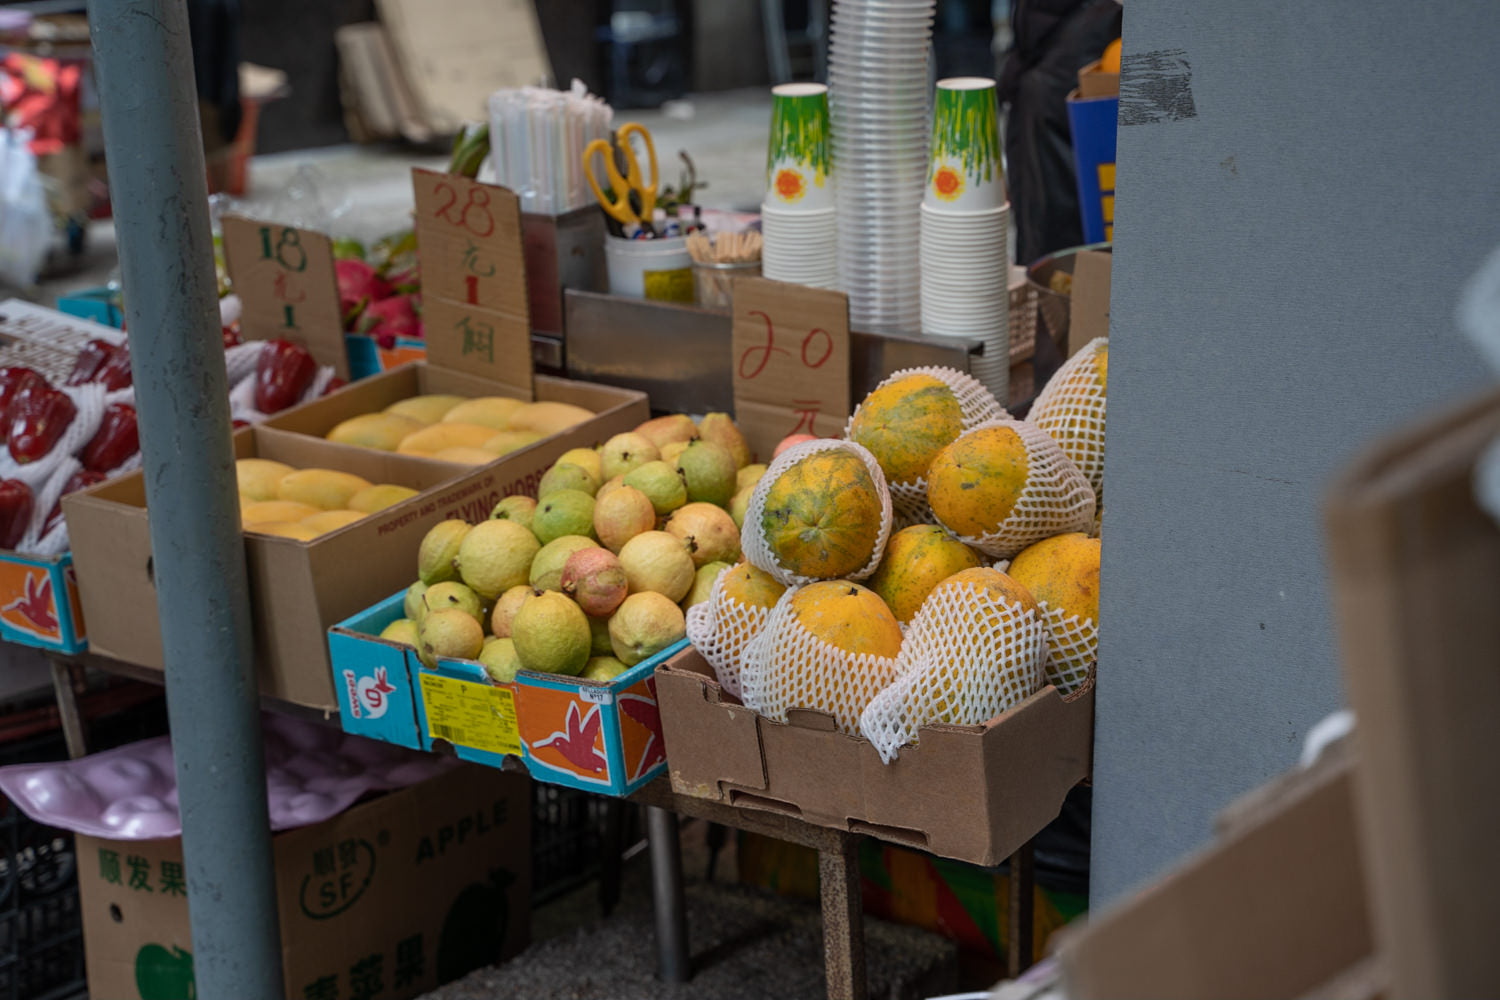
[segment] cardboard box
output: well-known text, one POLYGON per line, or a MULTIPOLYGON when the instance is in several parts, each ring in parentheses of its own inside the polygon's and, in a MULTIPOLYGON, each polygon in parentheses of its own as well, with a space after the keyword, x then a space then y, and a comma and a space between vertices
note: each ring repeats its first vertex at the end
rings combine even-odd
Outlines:
POLYGON ((1075 255, 1066 354, 1071 357, 1087 344, 1096 338, 1109 336, 1110 328, 1109 324, 1112 268, 1112 253, 1107 250, 1081 250, 1075 255))
MULTIPOLYGON (((317 438, 327 447, 349 455, 370 454, 371 449, 323 441, 325 435, 343 420, 362 414, 381 411, 391 403, 420 394, 449 393, 467 397, 492 396, 517 397, 515 389, 473 374, 424 362, 413 362, 353 384, 337 392, 279 413, 262 424, 262 428, 296 436, 317 438)), ((497 463, 506 468, 523 468, 537 477, 529 485, 506 491, 534 493, 540 474, 568 449, 599 444, 615 434, 630 430, 651 417, 647 396, 639 391, 539 375, 533 381, 535 400, 571 403, 596 412, 594 418, 503 457, 497 463)), ((418 462, 454 473, 469 468, 418 456, 407 456, 418 462)), ((372 594, 366 606, 381 596, 372 594)))
POLYGON ((806 822, 861 833, 942 856, 986 866, 996 866, 1058 815, 1068 790, 1089 776, 1092 760, 1093 682, 1064 699, 1051 685, 982 726, 931 726, 920 729, 918 745, 901 749, 898 760, 886 766, 868 741, 835 731, 832 717, 815 711, 793 710, 787 723, 769 721, 748 710, 720 687, 709 664, 690 648, 657 668, 657 690, 673 788, 677 793, 795 816, 806 822))
POLYGON ((72 553, 50 558, 30 556, 15 551, 0 551, 0 639, 22 645, 69 654, 89 648, 72 553))
POLYGON ((1390 995, 1401 997, 1500 995, 1500 953, 1492 931, 1500 922, 1500 859, 1493 848, 1500 812, 1492 791, 1500 782, 1500 671, 1500 619, 1494 614, 1500 575, 1500 527, 1474 496, 1484 478, 1475 466, 1500 437, 1500 393, 1493 392, 1381 443, 1339 478, 1328 499, 1327 521, 1332 578, 1348 697, 1357 716, 1361 761, 1355 784, 1366 855, 1365 877, 1381 951, 1391 973, 1390 995))
POLYGON ((427 360, 427 349, 425 340, 414 338, 397 338, 392 348, 382 348, 374 337, 367 334, 345 333, 345 342, 351 380, 360 380, 397 368, 410 362, 427 360))
MULTIPOLYGON (((475 968, 518 953, 528 943, 530 930, 530 789, 525 777, 462 767, 440 777, 366 801, 327 821, 276 835, 273 840, 286 997, 376 997, 389 1000, 416 997, 475 968)), ((194 996, 191 941, 180 838, 150 841, 114 841, 80 835, 76 840, 89 991, 94 1000, 152 1000, 194 996)))
POLYGON ((412 648, 378 638, 382 628, 402 616, 403 593, 398 593, 329 630, 328 641, 340 706, 340 722, 348 732, 431 752, 444 743, 465 760, 500 768, 508 757, 518 758, 536 780, 614 796, 628 795, 663 773, 666 763, 654 672, 657 665, 687 648, 686 639, 606 683, 522 670, 512 684, 494 684, 477 662, 439 658, 436 670, 421 664, 412 648))
MULTIPOLYGON (((263 695, 329 712, 338 707, 329 678, 324 633, 329 626, 405 583, 414 573, 415 553, 426 530, 447 517, 481 518, 510 487, 535 481, 541 472, 527 464, 497 463, 454 477, 455 467, 418 458, 362 449, 342 448, 297 435, 276 435, 260 427, 240 431, 235 438, 236 457, 265 457, 300 468, 319 467, 355 473, 373 482, 392 482, 423 490, 418 496, 308 542, 257 534, 245 534, 258 676, 263 695)), ((84 613, 90 621, 91 649, 106 656, 159 670, 163 663, 143 474, 137 472, 71 495, 64 500, 84 613)))
POLYGON ((1283 776, 1229 809, 1218 842, 1124 903, 1067 937, 1060 949, 1069 996, 1078 999, 1150 997, 1154 1000, 1291 997, 1313 992, 1371 954, 1373 948, 1360 863, 1361 854, 1354 802, 1354 755, 1346 744, 1329 750, 1312 768, 1283 776))
POLYGON ((1102 60, 1096 60, 1079 70, 1077 74, 1079 97, 1086 99, 1109 97, 1118 98, 1120 73, 1108 73, 1100 69, 1102 60))

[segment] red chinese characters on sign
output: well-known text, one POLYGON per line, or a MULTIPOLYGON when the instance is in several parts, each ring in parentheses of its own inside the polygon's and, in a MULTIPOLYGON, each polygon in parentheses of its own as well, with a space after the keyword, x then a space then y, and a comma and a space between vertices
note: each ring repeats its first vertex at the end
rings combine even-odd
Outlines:
POLYGON ((841 293, 755 278, 746 278, 735 281, 731 364, 734 386, 736 419, 756 452, 768 456, 782 439, 794 434, 833 435, 840 431, 849 409, 850 376, 847 300, 841 293))

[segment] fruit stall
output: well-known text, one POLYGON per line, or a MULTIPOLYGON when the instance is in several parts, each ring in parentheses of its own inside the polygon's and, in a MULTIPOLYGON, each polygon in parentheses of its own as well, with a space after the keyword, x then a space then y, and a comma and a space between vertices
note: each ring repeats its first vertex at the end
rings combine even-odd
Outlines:
MULTIPOLYGON (((588 124, 553 185, 600 204, 539 212, 526 164, 509 162, 505 117, 461 134, 447 172, 412 169, 413 227, 367 244, 300 226, 227 212, 168 268, 204 293, 215 320, 212 345, 136 269, 124 268, 124 330, 17 302, 5 302, 3 499, 7 564, 37 570, 6 605, 7 639, 50 645, 62 677, 89 669, 167 684, 175 742, 117 750, 130 781, 90 785, 89 805, 66 805, 46 790, 80 780, 63 765, 13 774, 6 790, 40 818, 74 828, 89 851, 178 877, 190 826, 144 803, 205 793, 172 755, 223 752, 259 702, 285 720, 266 730, 274 877, 302 893, 301 913, 281 912, 283 935, 310 915, 342 913, 375 861, 355 846, 382 814, 347 804, 376 787, 389 803, 441 799, 524 854, 522 779, 641 805, 652 848, 661 975, 689 977, 676 817, 688 816, 814 848, 821 858, 828 995, 866 995, 857 846, 866 837, 989 868, 1010 862, 1014 921, 1008 970, 1018 976, 1033 960, 1031 842, 1090 772, 1107 341, 1059 342, 1038 319, 1039 286, 1001 252, 954 259, 955 288, 885 269, 838 283, 799 263, 838 213, 825 143, 841 129, 822 84, 775 90, 764 232, 704 227, 684 192, 660 209, 651 134, 588 95, 530 95, 548 113, 588 124), (227 694, 207 673, 181 681, 184 655, 243 680, 235 725, 184 733, 185 720, 227 694), (216 398, 192 405, 213 432, 183 430, 184 401, 160 395, 185 377, 166 357, 186 350, 216 398), (356 768, 374 783, 348 789, 284 770, 293 746, 313 748, 332 774, 356 768), (346 829, 326 872, 315 845, 333 822, 346 829), (238 597, 209 611, 200 592, 226 586, 238 597), (313 901, 305 887, 346 868, 313 901), (491 152, 500 176, 476 177, 491 152), (11 631, 13 609, 34 628, 11 631)), ((934 241, 1004 244, 1006 212, 994 160, 964 158, 963 145, 994 151, 994 114, 958 128, 962 102, 993 106, 993 82, 964 80, 937 89, 955 108, 932 167, 943 183, 904 187, 934 241)), ((180 980, 184 937, 87 924, 92 981, 133 960, 137 983, 180 980)), ((525 880, 508 873, 487 898, 504 901, 513 919, 465 969, 512 954, 524 940, 525 880)), ((269 975, 299 995, 327 964, 311 928, 269 975)), ((111 898, 107 877, 83 884, 85 904, 111 898)), ((840 252, 864 241, 854 209, 840 252)), ((130 211, 119 211, 123 252, 135 237, 130 211)), ((464 888, 460 876, 440 875, 434 893, 464 888)), ((432 979, 410 976, 398 994, 412 997, 432 979)), ((236 830, 246 856, 268 848, 236 830)))
MULTIPOLYGON (((680 832, 694 819, 710 842, 734 830, 762 886, 810 885, 822 920, 822 990, 839 1000, 871 996, 865 920, 871 894, 915 923, 989 951, 977 974, 1053 986, 1064 967, 1077 997, 1152 992, 1179 970, 1162 995, 1299 994, 1354 972, 1360 997, 1380 993, 1379 943, 1368 933, 1362 847, 1399 870, 1402 850, 1355 811, 1358 767, 1398 776, 1361 806, 1395 824, 1424 790, 1458 783, 1414 772, 1389 734, 1408 724, 1453 774, 1465 758, 1407 704, 1393 648, 1432 634, 1449 660, 1486 655, 1494 632, 1466 634, 1497 546, 1468 489, 1499 419, 1490 398, 1389 445, 1340 484, 1329 513, 1344 626, 1367 669, 1349 671, 1372 741, 1310 738, 1305 765, 1230 807, 1205 851, 1088 927, 1070 926, 1088 892, 1087 826, 1076 905, 1050 905, 1038 869, 1067 867, 1047 847, 1094 784, 1099 682, 1151 664, 1101 661, 1121 618, 1101 632, 1112 246, 1102 242, 1015 262, 995 79, 927 76, 934 7, 928 0, 835 0, 826 82, 773 86, 760 212, 711 207, 692 169, 668 184, 651 130, 585 89, 499 85, 456 131, 446 170, 412 165, 403 224, 373 240, 233 204, 210 212, 180 3, 130 0, 92 23, 121 261, 120 301, 106 310, 0 301, 0 648, 43 651, 67 747, 0 765, 1 825, 39 824, 77 857, 72 942, 95 996, 416 997, 480 968, 526 960, 535 908, 591 863, 608 914, 626 855, 648 853, 653 931, 631 942, 670 984, 694 979, 680 832), (166 722, 149 739, 96 740, 87 720, 164 687, 166 722), (1233 968, 1242 937, 1286 951, 1316 939, 1318 961, 1233 968), (1445 609, 1422 605, 1398 540, 1452 571, 1430 584, 1445 609), (544 877, 539 859, 587 826, 593 838, 544 877), (1360 634, 1376 604, 1385 630, 1360 634)), ((1070 111, 1088 115, 1087 233, 1113 239, 1114 120, 1121 108, 1119 43, 1081 71, 1070 111)), ((1140 510, 1115 447, 1109 466, 1112 534, 1140 510)), ((1469 839, 1447 827, 1421 845, 1432 870, 1469 839)))

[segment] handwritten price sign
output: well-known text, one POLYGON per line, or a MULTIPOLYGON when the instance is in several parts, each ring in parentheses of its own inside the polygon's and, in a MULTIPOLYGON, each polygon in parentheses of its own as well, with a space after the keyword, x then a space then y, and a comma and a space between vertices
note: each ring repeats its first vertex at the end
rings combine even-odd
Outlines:
POLYGON ((224 247, 231 281, 243 304, 241 327, 245 339, 285 339, 305 344, 320 363, 333 365, 342 377, 348 377, 340 301, 333 263, 331 240, 319 233, 295 227, 270 224, 238 216, 226 216, 222 223, 224 247))
POLYGON ((530 398, 532 383, 530 328, 518 197, 506 188, 418 168, 413 170, 417 238, 421 257, 424 303, 424 327, 430 361, 462 370, 510 384, 530 398))
POLYGON ((758 456, 767 461, 776 444, 791 433, 834 437, 843 431, 850 408, 850 366, 847 298, 841 293, 756 278, 741 278, 734 283, 732 352, 736 420, 758 456))

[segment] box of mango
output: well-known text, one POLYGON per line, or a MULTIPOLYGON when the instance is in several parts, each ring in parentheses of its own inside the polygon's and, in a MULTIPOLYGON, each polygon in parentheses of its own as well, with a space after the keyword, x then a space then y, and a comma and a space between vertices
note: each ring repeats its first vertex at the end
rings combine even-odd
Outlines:
POLYGON ((657 669, 658 693, 674 788, 683 794, 785 812, 840 829, 870 830, 939 855, 995 865, 1058 814, 1067 791, 1090 773, 1101 550, 1097 516, 1102 467, 1107 343, 1089 344, 1059 371, 1023 421, 1013 420, 979 382, 955 370, 919 369, 894 373, 858 406, 842 439, 802 440, 777 454, 749 497, 741 534, 746 561, 723 573, 687 617, 695 652, 657 669))
MULTIPOLYGON (((326 629, 410 582, 410 559, 428 530, 442 521, 493 507, 503 496, 540 476, 524 456, 470 468, 401 454, 332 445, 320 439, 255 427, 237 432, 235 443, 259 685, 265 696, 327 712, 338 710, 329 670, 326 629)), ((64 498, 63 508, 71 533, 81 601, 95 653, 160 670, 162 654, 151 552, 151 531, 144 479, 137 471, 64 498)))
POLYGON ((475 525, 458 518, 438 524, 422 539, 409 587, 331 629, 328 641, 342 724, 347 731, 427 750, 446 743, 463 759, 499 766, 506 756, 518 757, 537 779, 616 795, 627 794, 659 774, 665 762, 656 699, 654 667, 686 648, 686 611, 706 598, 713 581, 741 557, 737 515, 766 466, 752 464, 749 448, 728 415, 711 413, 698 422, 681 415, 656 418, 593 447, 565 452, 542 478, 536 499, 508 496, 475 525))

